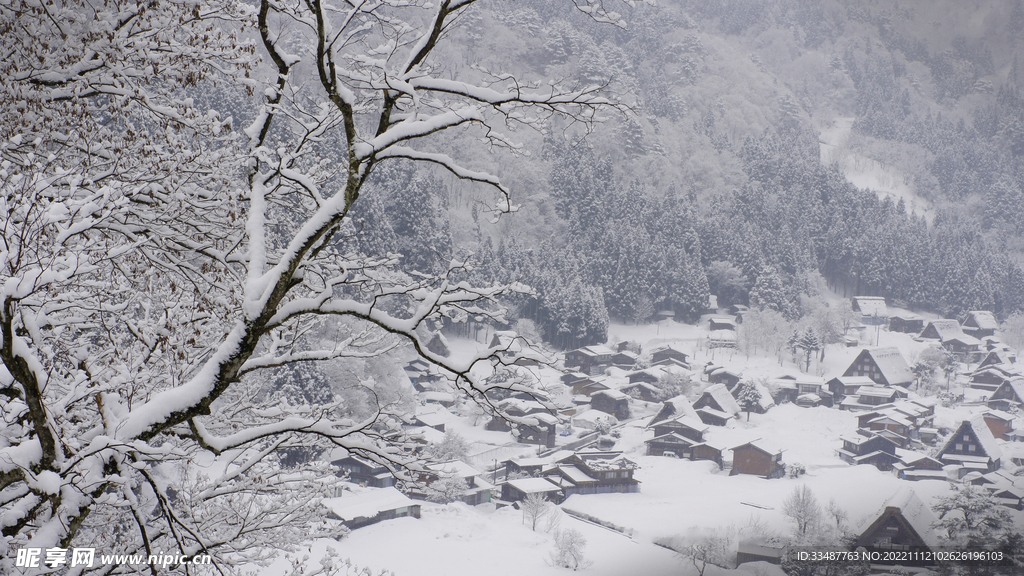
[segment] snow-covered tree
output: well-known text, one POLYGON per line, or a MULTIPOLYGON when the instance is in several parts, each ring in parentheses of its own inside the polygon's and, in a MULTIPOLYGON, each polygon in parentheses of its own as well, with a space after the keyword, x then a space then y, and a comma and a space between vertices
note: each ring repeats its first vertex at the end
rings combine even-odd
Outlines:
POLYGON ((432 502, 445 504, 458 501, 464 496, 468 486, 464 478, 455 476, 444 476, 428 484, 425 492, 428 500, 432 502))
POLYGON ((430 453, 432 457, 440 461, 444 461, 463 460, 467 457, 469 449, 469 444, 459 433, 447 429, 441 442, 436 444, 431 447, 430 453))
POLYGON ((760 391, 753 381, 746 380, 740 383, 740 389, 737 398, 739 405, 747 414, 747 420, 749 421, 750 413, 758 407, 762 399, 760 391))
MULTIPOLYGON (((273 453, 294 444, 341 448, 404 471, 420 465, 402 446, 395 404, 381 403, 367 416, 345 415, 338 400, 317 404, 256 397, 251 381, 258 373, 294 363, 377 356, 403 344, 447 375, 457 390, 494 412, 474 367, 505 361, 486 352, 475 358, 444 359, 427 350, 416 330, 430 319, 480 317, 504 321, 496 296, 526 290, 518 284, 474 286, 460 280, 471 269, 466 262, 447 260, 417 275, 389 254, 369 255, 349 248, 350 217, 377 165, 406 162, 428 164, 496 192, 492 216, 513 210, 509 190, 494 176, 462 165, 438 145, 436 135, 458 129, 494 150, 522 151, 502 129, 538 125, 554 115, 587 125, 601 107, 615 106, 594 86, 564 87, 467 66, 467 77, 435 62, 435 50, 475 0, 375 0, 346 4, 173 0, 46 3, 0 0, 0 224, 5 242, 0 254, 0 438, 0 571, 11 572, 9 551, 19 547, 93 546, 108 553, 212 553, 221 571, 263 561, 311 535, 336 473, 317 462, 282 470, 273 453), (209 106, 213 93, 228 103, 219 110, 209 106)), ((574 2, 596 20, 620 23, 598 0, 574 2)), ((529 390, 520 382, 493 385, 529 390)))
POLYGON ((558 530, 554 533, 555 545, 555 551, 550 555, 555 566, 578 570, 589 566, 591 562, 586 559, 584 552, 586 540, 580 532, 571 528, 558 530))
POLYGON ((809 326, 799 337, 795 343, 795 347, 804 351, 805 357, 805 365, 804 372, 808 371, 813 354, 822 348, 822 344, 814 328, 809 326))
POLYGON ((938 526, 946 531, 948 539, 951 544, 970 546, 985 546, 999 543, 1014 527, 1013 517, 1009 510, 999 504, 984 490, 966 483, 957 486, 951 495, 940 498, 932 508, 938 518, 938 526))
POLYGON ((550 511, 551 503, 540 493, 530 493, 518 504, 523 514, 523 522, 531 527, 531 530, 536 531, 537 525, 550 511))
POLYGON ((801 539, 806 538, 808 534, 821 520, 821 509, 811 489, 804 484, 795 488, 791 495, 784 500, 782 508, 783 513, 795 523, 797 537, 801 539))

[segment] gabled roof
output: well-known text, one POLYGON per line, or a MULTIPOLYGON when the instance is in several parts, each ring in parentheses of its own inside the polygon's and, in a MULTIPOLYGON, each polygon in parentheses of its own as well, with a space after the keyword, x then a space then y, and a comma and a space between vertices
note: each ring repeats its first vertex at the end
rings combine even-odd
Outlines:
POLYGON ((752 441, 731 448, 734 452, 739 449, 749 446, 762 452, 769 455, 781 454, 783 449, 777 447, 773 444, 764 441, 760 439, 752 441))
POLYGON ((852 298, 852 308, 856 311, 860 311, 863 316, 870 316, 887 317, 888 313, 885 298, 881 297, 858 296, 852 298))
POLYGON ((933 548, 938 543, 932 528, 936 520, 930 509, 924 503, 910 488, 903 487, 883 503, 878 512, 867 520, 857 532, 861 536, 876 528, 879 524, 892 515, 898 512, 922 542, 933 548))
POLYGON ((616 401, 623 400, 627 400, 630 398, 625 394, 619 390, 609 389, 601 390, 593 394, 594 397, 599 396, 605 396, 611 399, 616 401))
POLYGON ((972 326, 984 330, 999 330, 999 325, 993 313, 989 311, 969 311, 964 323, 965 326, 972 326))
POLYGON ((682 415, 699 421, 699 417, 689 401, 685 396, 681 395, 665 401, 664 400, 662 409, 648 422, 647 427, 651 427, 662 421, 678 418, 682 415))
POLYGON ((691 353, 680 345, 671 343, 659 346, 651 351, 652 355, 668 351, 672 351, 680 353, 687 357, 691 356, 691 353))
POLYGON ((693 440, 674 432, 670 432, 653 438, 649 440, 645 441, 645 443, 650 443, 658 441, 666 442, 670 442, 678 444, 684 444, 687 446, 691 446, 697 443, 693 440))
POLYGON ((953 319, 938 319, 930 322, 926 325, 922 333, 929 331, 929 328, 934 328, 941 341, 944 342, 951 338, 964 335, 961 326, 957 320, 953 319))
MULTIPOLYGON (((987 424, 985 424, 982 417, 978 416, 970 420, 964 420, 938 453, 944 458, 951 455, 944 454, 956 443, 962 442, 961 435, 969 428, 978 440, 985 455, 992 460, 997 460, 1001 458, 1002 452, 997 442, 987 424)), ((957 457, 957 459, 962 459, 965 457, 957 457)))
POLYGON ((882 348, 867 348, 863 350, 854 361, 854 363, 864 354, 868 355, 872 359, 887 382, 891 385, 912 382, 914 377, 905 359, 898 349, 894 347, 884 347, 882 348))
POLYGON ((741 409, 724 384, 716 384, 708 387, 701 396, 710 396, 728 416, 733 416, 741 411, 741 409))

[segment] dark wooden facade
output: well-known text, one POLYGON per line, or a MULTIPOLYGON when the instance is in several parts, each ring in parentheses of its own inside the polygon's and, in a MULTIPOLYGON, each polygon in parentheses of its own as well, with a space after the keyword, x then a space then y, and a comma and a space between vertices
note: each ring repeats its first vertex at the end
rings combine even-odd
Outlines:
POLYGON ((732 448, 733 454, 733 465, 730 475, 743 474, 762 476, 766 478, 781 478, 785 472, 785 467, 780 450, 767 449, 750 442, 743 445, 732 448))

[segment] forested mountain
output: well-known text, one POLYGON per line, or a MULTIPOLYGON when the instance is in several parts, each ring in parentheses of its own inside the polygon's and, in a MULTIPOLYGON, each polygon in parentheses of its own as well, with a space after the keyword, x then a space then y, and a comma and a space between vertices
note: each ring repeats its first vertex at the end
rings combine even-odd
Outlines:
MULTIPOLYGON (((493 56, 481 74, 508 72, 541 83, 550 78, 581 76, 631 108, 588 134, 552 119, 544 133, 520 129, 510 118, 509 137, 534 153, 511 160, 471 150, 481 166, 496 169, 516 193, 521 213, 492 226, 485 205, 452 178, 396 166, 375 176, 374 190, 360 208, 373 241, 359 243, 365 250, 395 250, 427 270, 458 254, 476 253, 479 280, 521 280, 538 291, 517 305, 517 316, 537 321, 545 339, 562 347, 599 341, 606 337, 608 319, 641 320, 671 308, 680 319, 695 320, 711 292, 724 304, 747 303, 797 317, 800 297, 819 274, 840 293, 883 295, 902 305, 954 317, 973 309, 988 309, 1003 317, 1024 308, 1024 276, 1020 267, 1024 233, 1024 9, 1022 0, 979 2, 823 2, 804 0, 705 2, 665 1, 624 14, 625 29, 556 9, 544 0, 522 0, 471 13, 450 33, 462 36, 459 43, 493 56), (433 213, 433 227, 409 226, 410 214, 433 213)), ((450 53, 445 66, 462 67, 460 53, 450 53)))

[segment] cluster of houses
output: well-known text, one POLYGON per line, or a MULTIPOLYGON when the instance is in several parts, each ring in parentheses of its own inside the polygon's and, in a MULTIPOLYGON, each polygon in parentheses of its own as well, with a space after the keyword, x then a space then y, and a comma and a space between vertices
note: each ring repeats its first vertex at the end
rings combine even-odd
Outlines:
MULTIPOLYGON (((745 412, 762 413, 783 402, 805 407, 826 406, 857 413, 857 430, 842 437, 836 454, 851 465, 868 464, 907 480, 956 478, 985 488, 1001 503, 1019 509, 1024 508, 1024 491, 1001 469, 1004 459, 998 440, 1023 440, 1013 428, 1014 413, 1024 405, 1024 374, 1015 357, 994 335, 998 325, 990 312, 971 311, 962 325, 955 320, 926 320, 911 314, 890 315, 882 298, 854 298, 853 307, 865 324, 913 334, 920 341, 934 342, 976 367, 970 375, 970 386, 990 391, 986 413, 962 422, 937 446, 944 433, 934 426, 935 401, 909 397, 917 377, 897 348, 863 348, 842 375, 828 379, 802 374, 784 376, 768 381, 751 379, 728 367, 711 363, 693 368, 688 350, 675 344, 662 345, 641 356, 638 345, 587 346, 565 353, 559 369, 559 394, 572 400, 554 414, 550 409, 555 392, 513 393, 492 399, 502 413, 527 419, 528 425, 496 417, 484 424, 486 430, 511 432, 517 443, 536 445, 543 455, 506 459, 488 480, 468 463, 458 461, 431 465, 400 492, 390 469, 372 460, 351 454, 331 460, 351 481, 368 489, 325 501, 333 516, 353 528, 389 518, 420 515, 420 501, 430 497, 425 487, 442 478, 461 479, 459 500, 471 505, 487 502, 514 503, 536 494, 558 504, 574 494, 627 493, 640 491, 640 482, 633 477, 638 465, 607 445, 572 443, 573 450, 557 450, 572 427, 605 431, 652 410, 650 403, 661 405, 645 423, 647 455, 711 461, 733 473, 777 478, 786 474, 782 448, 759 439, 731 447, 715 441, 714 427, 726 426, 745 412), (674 393, 669 381, 690 376, 708 383, 696 400, 674 393), (750 403, 749 387, 754 387, 756 402, 750 403)), ((928 510, 909 489, 893 497, 859 532, 857 544, 870 548, 933 546, 928 510)), ((446 378, 430 364, 418 359, 403 367, 422 404, 453 405, 454 397, 446 387, 446 378)), ((708 319, 709 347, 736 346, 736 332, 746 310, 738 306, 732 316, 716 315, 708 319)), ((778 542, 751 540, 740 543, 737 561, 780 559, 786 546, 778 542)), ((435 443, 444 430, 443 422, 423 412, 406 423, 435 443)), ((490 348, 515 355, 517 338, 513 332, 497 332, 490 348)))

